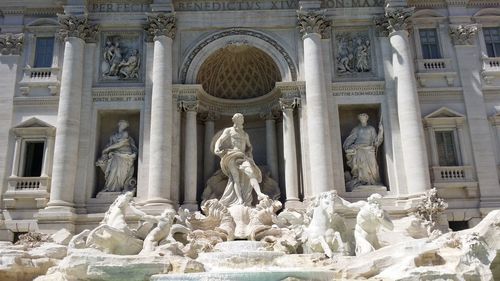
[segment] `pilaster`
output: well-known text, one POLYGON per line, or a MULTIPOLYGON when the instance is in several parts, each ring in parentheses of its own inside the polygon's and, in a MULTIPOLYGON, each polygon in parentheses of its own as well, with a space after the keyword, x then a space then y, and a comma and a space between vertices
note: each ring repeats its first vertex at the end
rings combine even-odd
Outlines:
POLYGON ((480 210, 484 214, 491 210, 500 206, 500 189, 498 173, 494 152, 494 145, 487 116, 480 73, 481 63, 476 42, 477 26, 470 24, 465 24, 461 25, 455 25, 450 27, 450 36, 455 46, 456 53, 467 116, 468 125, 472 139, 472 145, 473 161, 475 168, 481 196, 480 203, 480 210))
POLYGON ((0 137, 3 141, 0 145, 0 234, 0 241, 12 241, 14 237, 13 232, 5 228, 3 213, 4 206, 2 197, 5 192, 8 185, 6 180, 11 172, 10 165, 8 165, 9 151, 9 143, 16 142, 16 146, 20 147, 20 141, 11 137, 10 128, 12 126, 13 104, 13 100, 16 87, 18 68, 20 61, 20 55, 23 50, 24 38, 22 33, 17 34, 9 33, 2 33, 0 36, 0 72, 4 74, 0 78, 0 85, 2 85, 2 90, 0 93, 0 117, 0 137))

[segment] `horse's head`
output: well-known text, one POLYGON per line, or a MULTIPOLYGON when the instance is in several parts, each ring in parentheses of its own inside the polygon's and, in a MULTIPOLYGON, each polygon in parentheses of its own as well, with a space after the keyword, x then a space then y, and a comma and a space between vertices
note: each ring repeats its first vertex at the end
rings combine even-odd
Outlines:
POLYGON ((329 192, 324 192, 314 198, 313 203, 313 207, 318 208, 318 207, 322 210, 329 214, 333 214, 334 210, 334 200, 337 195, 337 191, 327 191, 329 192))

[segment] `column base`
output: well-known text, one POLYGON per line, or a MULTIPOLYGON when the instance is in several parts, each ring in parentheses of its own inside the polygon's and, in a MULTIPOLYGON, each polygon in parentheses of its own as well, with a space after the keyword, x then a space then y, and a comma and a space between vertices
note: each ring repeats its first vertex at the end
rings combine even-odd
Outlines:
POLYGON ((160 198, 150 198, 145 201, 142 210, 144 210, 149 212, 156 213, 160 214, 162 212, 166 209, 176 209, 178 205, 174 202, 168 199, 160 198))
POLYGON ((302 202, 298 199, 287 199, 287 201, 285 203, 285 209, 305 209, 305 206, 303 202, 302 202))
POLYGON ((75 222, 77 216, 73 207, 63 206, 49 206, 41 210, 34 216, 37 220, 38 226, 38 230, 43 233, 50 234, 54 233, 58 231, 63 228, 67 229, 70 233, 75 233, 75 222))
POLYGON ((195 203, 191 202, 187 202, 181 205, 182 210, 183 209, 187 209, 192 212, 198 211, 199 209, 198 204, 194 202, 195 203))

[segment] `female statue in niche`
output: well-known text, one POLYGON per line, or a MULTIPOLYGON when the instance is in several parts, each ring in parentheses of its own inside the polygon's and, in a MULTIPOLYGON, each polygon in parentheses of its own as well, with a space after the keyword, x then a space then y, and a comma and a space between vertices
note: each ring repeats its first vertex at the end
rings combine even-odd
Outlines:
POLYGON ((96 162, 96 166, 100 167, 105 175, 105 192, 120 192, 124 190, 132 190, 136 185, 136 181, 133 176, 134 172, 134 163, 137 156, 137 148, 132 137, 129 136, 127 129, 129 127, 129 123, 123 119, 118 122, 118 131, 111 136, 108 143, 102 152, 101 158, 96 162))
POLYGON ((347 160, 347 164, 351 169, 352 179, 346 184, 351 190, 359 186, 370 185, 379 185, 381 184, 378 166, 376 156, 378 147, 380 146, 383 141, 383 127, 380 121, 378 134, 373 126, 367 124, 369 117, 366 113, 362 113, 357 116, 361 124, 352 129, 350 135, 345 140, 343 144, 347 160))

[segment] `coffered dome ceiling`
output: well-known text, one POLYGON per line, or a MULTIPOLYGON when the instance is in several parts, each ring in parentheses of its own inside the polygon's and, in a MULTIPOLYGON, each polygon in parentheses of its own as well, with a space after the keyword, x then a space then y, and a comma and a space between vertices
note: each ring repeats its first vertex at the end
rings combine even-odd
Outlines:
POLYGON ((205 91, 211 95, 216 97, 228 99, 246 99, 253 98, 264 95, 271 91, 275 86, 275 82, 281 81, 281 75, 279 69, 270 56, 256 47, 241 45, 229 45, 218 50, 204 61, 198 73, 197 79, 197 83, 202 85, 205 91))

